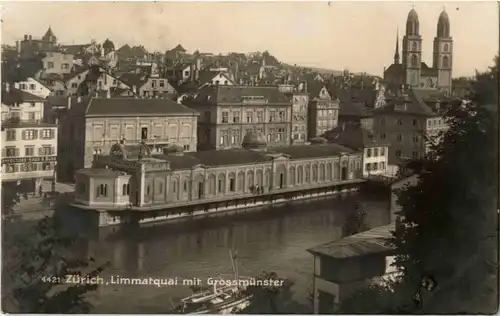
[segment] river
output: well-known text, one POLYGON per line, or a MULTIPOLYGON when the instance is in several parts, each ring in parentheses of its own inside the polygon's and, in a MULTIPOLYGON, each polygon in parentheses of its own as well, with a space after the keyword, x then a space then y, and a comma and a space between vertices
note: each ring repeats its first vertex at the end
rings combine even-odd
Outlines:
MULTIPOLYGON (((256 276, 264 270, 276 272, 278 276, 288 278, 294 282, 293 289, 294 300, 306 304, 308 294, 311 289, 313 261, 306 249, 319 244, 339 239, 346 214, 354 209, 356 201, 360 201, 367 214, 367 225, 371 228, 387 224, 389 220, 388 201, 379 199, 369 198, 357 194, 353 196, 338 197, 271 208, 234 217, 194 221, 190 223, 174 224, 164 223, 124 231, 112 227, 102 228, 99 232, 100 238, 85 245, 86 251, 99 261, 108 261, 112 264, 104 271, 104 279, 118 275, 123 277, 158 278, 167 278, 176 277, 180 279, 197 277, 202 279, 232 272, 229 249, 237 249, 239 275, 256 276)), ((166 312, 172 303, 192 293, 189 287, 180 286, 128 285, 103 285, 90 296, 97 313, 159 313, 166 312)))

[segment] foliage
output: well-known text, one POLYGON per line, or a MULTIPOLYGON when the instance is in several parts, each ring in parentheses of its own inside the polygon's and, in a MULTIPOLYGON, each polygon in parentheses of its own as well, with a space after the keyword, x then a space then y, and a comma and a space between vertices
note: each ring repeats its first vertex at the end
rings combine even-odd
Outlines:
POLYGON ((263 271, 256 279, 259 280, 283 280, 283 286, 270 286, 266 287, 256 286, 251 286, 247 289, 248 293, 252 294, 252 298, 250 306, 242 311, 243 314, 290 314, 305 313, 310 312, 308 308, 293 301, 293 293, 291 289, 294 283, 292 281, 279 277, 276 273, 263 271))
POLYGON ((360 206, 358 202, 354 211, 349 213, 342 227, 342 236, 345 237, 350 236, 365 231, 369 228, 366 223, 366 214, 363 209, 362 210, 360 206))
POLYGON ((1 201, 2 199, 2 219, 6 219, 10 220, 13 219, 15 205, 20 202, 20 187, 16 183, 12 182, 6 182, 1 185, 2 196, 1 201))
POLYGON ((34 224, 35 227, 28 227, 26 223, 3 223, 2 254, 3 267, 2 278, 2 306, 4 312, 37 313, 89 313, 91 306, 85 296, 88 292, 96 290, 99 285, 85 284, 65 284, 65 275, 98 276, 106 265, 97 265, 92 258, 78 258, 70 253, 77 239, 60 235, 56 223, 48 217, 34 224))
POLYGON ((446 116, 449 128, 444 134, 440 143, 432 145, 434 152, 413 165, 418 167, 419 182, 414 186, 408 186, 397 192, 398 202, 403 209, 391 241, 398 251, 395 264, 402 273, 392 291, 376 286, 364 289, 342 304, 341 311, 353 313, 493 313, 498 305, 497 279, 498 275, 498 219, 497 204, 498 166, 497 145, 498 125, 496 109, 492 109, 490 105, 498 106, 498 67, 498 57, 496 66, 486 73, 478 74, 474 89, 476 94, 471 105, 452 108, 446 116))

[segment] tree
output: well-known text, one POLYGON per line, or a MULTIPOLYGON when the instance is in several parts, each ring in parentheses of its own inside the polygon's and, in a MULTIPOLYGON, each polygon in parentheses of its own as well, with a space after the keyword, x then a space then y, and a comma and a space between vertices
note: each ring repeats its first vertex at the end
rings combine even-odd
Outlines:
POLYGON ((342 236, 347 237, 367 230, 368 228, 366 221, 366 214, 357 201, 355 210, 351 212, 347 215, 346 219, 342 227, 342 236))
POLYGON ((265 287, 259 286, 252 286, 248 287, 247 292, 252 294, 251 305, 242 311, 243 314, 298 314, 310 312, 308 308, 299 304, 293 300, 293 293, 291 289, 294 283, 291 281, 280 277, 274 272, 268 272, 264 271, 255 279, 260 280, 283 280, 283 286, 269 286, 265 287))
POLYGON ((99 285, 89 284, 67 284, 65 275, 74 275, 94 277, 101 273, 106 264, 99 265, 95 263, 93 259, 81 258, 72 255, 71 251, 76 242, 75 238, 60 235, 56 222, 47 217, 30 227, 25 222, 9 223, 4 223, 2 239, 2 308, 4 312, 31 313, 89 313, 91 305, 84 296, 90 291, 95 291, 99 285))
POLYGON ((13 219, 15 205, 20 202, 20 188, 17 183, 11 182, 6 182, 1 185, 2 197, 2 219, 9 220, 13 219))
POLYGON ((372 313, 378 312, 387 313, 493 313, 498 305, 497 281, 498 277, 498 227, 497 197, 498 193, 498 149, 497 145, 498 125, 498 57, 495 66, 484 74, 478 74, 474 88, 475 94, 470 105, 451 108, 446 117, 449 128, 444 134, 440 143, 432 145, 433 153, 417 163, 419 182, 414 186, 409 186, 397 192, 398 202, 402 208, 398 223, 390 243, 395 246, 397 255, 395 264, 402 275, 390 289, 375 287, 364 289, 355 295, 358 299, 350 299, 342 304, 341 310, 349 312, 372 313), (378 311, 372 310, 376 301, 378 311), (360 304, 360 297, 364 298, 364 303, 360 304), (352 303, 357 301, 357 307, 352 303))

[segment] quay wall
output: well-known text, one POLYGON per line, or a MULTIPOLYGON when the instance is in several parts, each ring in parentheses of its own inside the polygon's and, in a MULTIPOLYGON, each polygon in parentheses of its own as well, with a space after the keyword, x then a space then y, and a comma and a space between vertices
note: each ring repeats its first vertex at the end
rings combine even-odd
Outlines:
POLYGON ((237 213, 250 211, 271 205, 278 205, 303 201, 307 200, 325 198, 334 195, 341 194, 345 194, 358 191, 364 181, 357 180, 342 184, 329 187, 322 187, 306 189, 297 191, 269 193, 263 195, 217 201, 206 201, 197 204, 172 206, 165 205, 154 209, 149 208, 121 210, 110 208, 99 208, 83 207, 80 205, 72 205, 85 211, 88 216, 93 217, 92 222, 101 227, 126 224, 136 224, 143 225, 156 222, 174 222, 198 219, 209 217, 226 216, 237 213))

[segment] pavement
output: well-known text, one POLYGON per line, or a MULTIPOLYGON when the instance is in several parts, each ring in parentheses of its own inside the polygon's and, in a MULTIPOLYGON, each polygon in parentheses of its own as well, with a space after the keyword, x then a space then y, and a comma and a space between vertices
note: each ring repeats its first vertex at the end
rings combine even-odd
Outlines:
MULTIPOLYGON (((40 219, 46 216, 50 216, 54 210, 54 203, 48 198, 44 197, 44 193, 52 191, 52 185, 51 181, 44 180, 42 183, 42 188, 43 192, 41 197, 38 192, 34 193, 28 194, 27 199, 23 196, 20 197, 20 201, 15 205, 13 210, 15 214, 21 216, 22 219, 32 220, 35 219, 40 219)), ((74 191, 74 184, 61 183, 57 182, 55 186, 55 190, 61 195, 67 195, 68 199, 74 191)))

